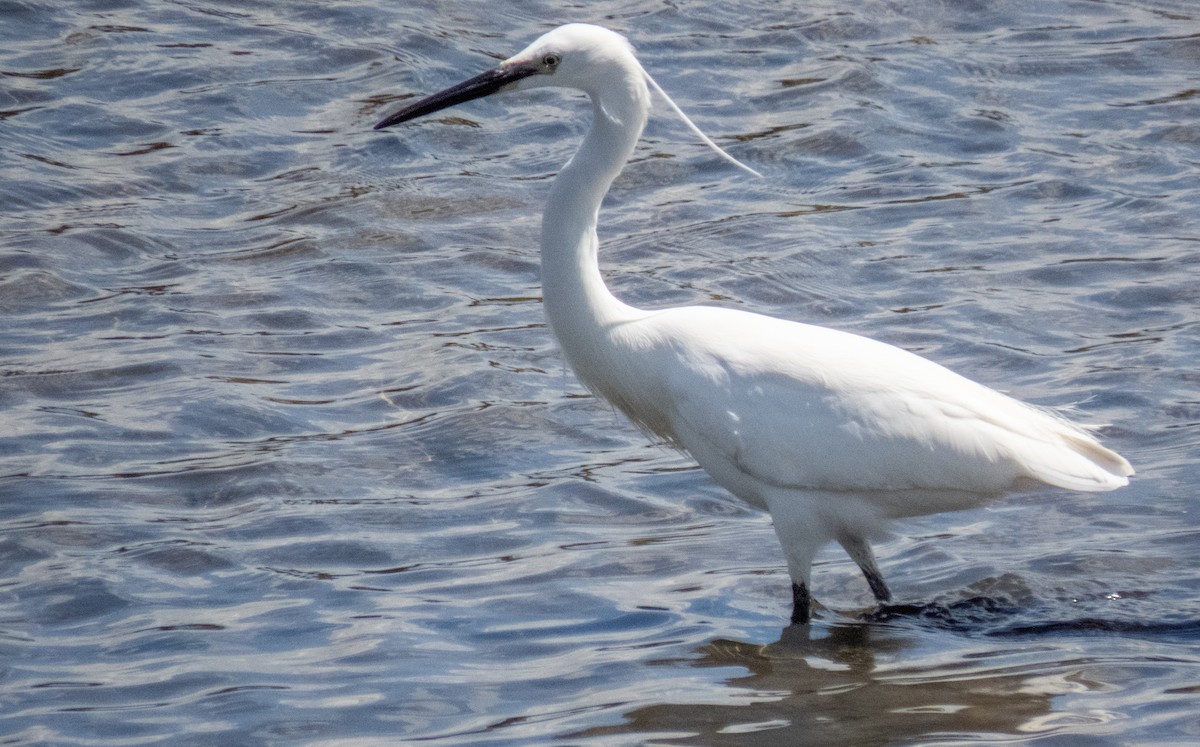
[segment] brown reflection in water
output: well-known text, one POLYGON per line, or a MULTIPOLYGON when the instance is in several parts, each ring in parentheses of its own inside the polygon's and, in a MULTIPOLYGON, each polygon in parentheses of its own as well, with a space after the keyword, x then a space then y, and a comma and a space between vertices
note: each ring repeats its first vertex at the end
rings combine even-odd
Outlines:
POLYGON ((1020 734, 1023 725, 1050 713, 1050 695, 1025 691, 1030 673, 1006 667, 990 672, 983 667, 964 667, 949 674, 944 666, 932 668, 925 676, 915 669, 879 670, 875 657, 893 653, 909 645, 900 637, 874 641, 872 625, 835 626, 825 638, 812 640, 807 625, 784 628, 780 641, 766 646, 718 639, 701 648, 702 658, 687 662, 699 667, 743 667, 750 674, 728 680, 729 686, 761 695, 762 701, 733 704, 659 704, 638 708, 626 714, 626 724, 591 729, 570 736, 580 738, 635 734, 656 744, 757 745, 879 745, 908 743, 935 735, 1020 734))

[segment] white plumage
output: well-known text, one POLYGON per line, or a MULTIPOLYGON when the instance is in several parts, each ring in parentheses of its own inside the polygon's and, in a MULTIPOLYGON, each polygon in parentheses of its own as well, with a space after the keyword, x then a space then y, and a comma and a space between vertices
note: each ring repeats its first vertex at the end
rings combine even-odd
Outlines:
POLYGON ((907 351, 857 335, 731 309, 692 306, 645 312, 622 303, 607 290, 598 270, 596 220, 602 198, 630 155, 646 121, 652 82, 622 36, 596 26, 573 24, 551 31, 499 67, 407 107, 379 123, 379 129, 498 91, 553 86, 579 89, 591 95, 594 121, 581 147, 553 183, 543 221, 542 276, 545 312, 570 364, 582 382, 616 406, 643 429, 689 452, 718 483, 745 501, 771 512, 793 583, 793 621, 808 621, 811 562, 820 546, 837 540, 860 566, 879 601, 891 598, 868 545, 892 519, 973 507, 1012 491, 1051 487, 1101 492, 1128 484, 1130 463, 1060 416, 1017 401, 907 351))

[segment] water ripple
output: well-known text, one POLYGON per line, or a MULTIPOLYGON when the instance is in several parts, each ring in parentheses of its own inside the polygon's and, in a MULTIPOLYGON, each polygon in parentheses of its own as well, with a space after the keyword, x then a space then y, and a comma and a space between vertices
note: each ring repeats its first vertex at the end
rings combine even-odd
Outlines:
POLYGON ((0 10, 0 314, 0 721, 9 744, 635 744, 936 744, 970 740, 1178 743, 1194 739, 1198 663, 1196 506, 1198 298, 1197 15, 1186 1, 954 4, 596 3, 575 19, 544 1, 478 8, 460 3, 67 4, 55 10, 18 0, 0 10), (649 443, 572 379, 541 314, 536 245, 545 188, 583 133, 586 104, 551 94, 481 102, 395 133, 369 130, 396 102, 443 87, 505 56, 559 20, 597 19, 631 35, 647 68, 700 125, 768 178, 738 176, 660 109, 602 213, 603 271, 618 295, 643 306, 710 302, 876 335, 1037 403, 1074 407, 1138 466, 1138 481, 1116 494, 1015 498, 983 510, 911 521, 877 550, 899 601, 874 610, 854 564, 832 549, 817 558, 818 623, 786 629, 787 576, 767 518, 718 490, 686 457, 649 443))

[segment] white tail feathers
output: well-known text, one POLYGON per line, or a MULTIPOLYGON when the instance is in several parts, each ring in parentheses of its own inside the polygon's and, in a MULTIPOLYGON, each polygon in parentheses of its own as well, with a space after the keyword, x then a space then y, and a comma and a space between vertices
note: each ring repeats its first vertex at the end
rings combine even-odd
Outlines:
POLYGON ((1027 478, 1056 487, 1083 492, 1104 492, 1126 486, 1134 470, 1125 458, 1102 445, 1084 428, 1063 420, 1056 413, 1046 413, 1055 419, 1050 431, 1038 435, 1026 434, 1030 439, 1022 443, 1017 458, 1024 466, 1027 478))
POLYGON ((1068 484, 1055 483, 1060 486, 1083 491, 1105 491, 1122 487, 1128 484, 1128 477, 1134 474, 1133 468, 1125 458, 1100 444, 1088 434, 1067 433, 1062 435, 1063 443, 1079 456, 1083 470, 1078 470, 1067 479, 1068 484))

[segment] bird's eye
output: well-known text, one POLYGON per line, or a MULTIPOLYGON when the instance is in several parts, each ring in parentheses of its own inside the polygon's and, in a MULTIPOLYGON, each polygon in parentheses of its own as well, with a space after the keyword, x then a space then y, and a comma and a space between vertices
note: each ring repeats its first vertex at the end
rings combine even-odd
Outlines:
POLYGON ((542 60, 542 64, 546 67, 551 68, 555 67, 559 64, 561 59, 559 55, 555 54, 546 54, 542 60))

